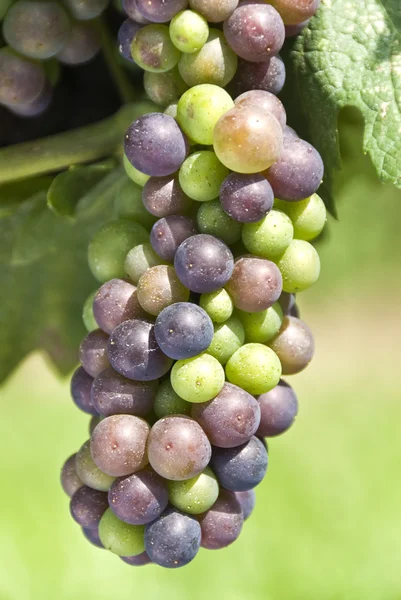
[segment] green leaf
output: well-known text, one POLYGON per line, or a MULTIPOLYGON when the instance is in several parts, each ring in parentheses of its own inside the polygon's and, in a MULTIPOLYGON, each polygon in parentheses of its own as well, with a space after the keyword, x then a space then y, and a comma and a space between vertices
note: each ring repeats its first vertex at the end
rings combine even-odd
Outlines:
POLYGON ((40 176, 18 181, 0 186, 0 219, 11 215, 17 210, 20 203, 27 198, 28 198, 40 191, 47 191, 52 182, 52 178, 48 176, 40 176))

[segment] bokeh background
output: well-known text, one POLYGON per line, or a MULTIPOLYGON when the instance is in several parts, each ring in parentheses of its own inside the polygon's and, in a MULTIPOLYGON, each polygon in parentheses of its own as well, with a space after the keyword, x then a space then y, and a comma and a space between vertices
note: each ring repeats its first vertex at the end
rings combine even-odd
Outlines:
POLYGON ((30 356, 1 389, 0 438, 2 457, 0 465, 0 600, 131 600, 138 598, 173 600, 399 600, 401 596, 401 309, 401 191, 379 183, 368 158, 362 154, 362 124, 356 114, 347 110, 340 118, 341 145, 344 167, 336 181, 336 196, 339 221, 330 218, 325 238, 318 244, 322 260, 322 274, 319 283, 299 298, 301 314, 316 335, 316 358, 303 374, 288 379, 299 395, 300 414, 292 430, 269 443, 269 468, 267 477, 257 490, 257 506, 237 543, 218 553, 202 550, 194 562, 180 570, 164 570, 151 566, 139 568, 129 567, 113 555, 89 545, 69 515, 68 500, 59 487, 59 471, 63 461, 87 439, 88 417, 76 410, 69 398, 68 382, 59 380, 39 355, 30 356))

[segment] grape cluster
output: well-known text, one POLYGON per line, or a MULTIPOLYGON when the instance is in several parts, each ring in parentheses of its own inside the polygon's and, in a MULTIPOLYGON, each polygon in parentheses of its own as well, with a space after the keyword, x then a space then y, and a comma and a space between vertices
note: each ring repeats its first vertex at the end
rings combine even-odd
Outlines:
POLYGON ((92 415, 89 441, 63 465, 62 485, 71 498, 71 513, 90 541, 119 555, 127 564, 142 565, 151 562, 170 569, 188 564, 201 548, 222 549, 236 540, 255 503, 254 488, 264 479, 269 461, 264 439, 282 434, 291 426, 298 412, 298 400, 291 386, 281 377, 301 372, 313 358, 314 344, 311 331, 299 317, 295 295, 310 287, 319 277, 320 261, 312 242, 321 232, 327 219, 324 204, 316 193, 323 175, 323 163, 317 151, 286 125, 286 111, 276 95, 283 83, 283 65, 277 54, 285 39, 285 24, 293 35, 316 10, 317 0, 275 0, 269 4, 248 0, 189 0, 152 0, 123 0, 128 17, 119 34, 120 49, 145 70, 145 88, 150 98, 166 110, 140 116, 126 132, 124 163, 129 179, 120 191, 120 217, 98 230, 89 246, 89 267, 102 285, 85 303, 83 317, 89 333, 79 348, 81 365, 72 377, 72 398, 80 409, 92 415))

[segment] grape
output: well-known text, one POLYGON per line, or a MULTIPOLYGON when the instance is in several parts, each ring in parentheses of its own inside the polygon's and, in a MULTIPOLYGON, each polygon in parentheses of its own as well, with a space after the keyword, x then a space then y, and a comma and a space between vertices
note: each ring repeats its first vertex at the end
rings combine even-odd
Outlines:
POLYGON ((61 473, 61 484, 64 491, 69 497, 73 496, 73 495, 83 484, 76 472, 76 465, 75 461, 76 457, 76 454, 73 454, 66 460, 62 468, 61 473))
POLYGON ((260 408, 254 397, 239 387, 226 382, 223 388, 215 398, 208 402, 200 404, 194 404, 192 408, 192 416, 204 430, 212 445, 224 448, 231 448, 247 442, 257 431, 260 421, 260 408))
POLYGON ((115 212, 119 219, 129 219, 138 223, 147 229, 151 228, 155 221, 156 220, 153 215, 149 214, 142 201, 142 187, 130 180, 126 180, 119 189, 115 197, 114 206, 115 212))
POLYGON ((176 393, 186 401, 195 403, 208 401, 218 394, 224 385, 224 371, 217 359, 207 354, 203 354, 193 358, 177 361, 174 365, 171 374, 171 384, 176 393))
POLYGON ((120 53, 124 58, 128 60, 133 61, 131 50, 131 45, 136 34, 143 25, 131 19, 126 19, 122 24, 119 29, 117 34, 118 48, 120 53))
POLYGON ((314 350, 314 340, 310 329, 304 322, 293 316, 286 316, 283 321, 282 326, 276 337, 268 343, 271 348, 272 348, 279 358, 282 366, 282 373, 288 375, 298 373, 304 369, 313 358, 314 350))
POLYGON ((39 97, 45 86, 46 78, 45 71, 41 65, 24 59, 14 53, 7 47, 0 48, 0 102, 9 106, 16 107, 21 104, 26 104, 34 101, 39 97))
POLYGON ((270 390, 277 385, 281 376, 282 370, 279 358, 271 348, 258 343, 247 343, 234 353, 226 365, 226 375, 228 380, 251 394, 262 394, 270 390))
POLYGON ((175 120, 177 116, 178 103, 177 101, 170 104, 165 108, 164 113, 165 114, 174 118, 175 120))
POLYGON ((89 425, 89 432, 91 436, 93 432, 98 423, 103 419, 103 417, 99 415, 93 415, 90 420, 89 425))
POLYGON ((214 323, 223 323, 229 319, 233 312, 233 304, 231 298, 225 289, 221 289, 207 294, 202 294, 200 298, 199 305, 205 310, 214 323))
POLYGON ((293 240, 286 250, 277 262, 277 264, 282 274, 283 282, 283 290, 290 293, 294 293, 302 291, 308 288, 316 282, 320 273, 320 261, 319 256, 314 247, 308 242, 301 240, 293 240))
POLYGON ((141 525, 149 523, 158 517, 166 509, 168 502, 168 493, 167 486, 163 479, 156 473, 150 469, 145 469, 134 474, 116 480, 111 487, 108 495, 110 508, 119 519, 127 523, 135 525, 141 525))
POLYGON ((256 496, 255 492, 252 488, 251 490, 244 491, 234 492, 235 497, 239 503, 241 507, 243 513, 244 521, 248 519, 254 509, 256 501, 256 496))
POLYGON ((203 150, 192 153, 183 163, 179 172, 179 181, 182 188, 187 195, 191 198, 198 201, 203 202, 212 200, 218 196, 221 184, 229 171, 218 159, 215 153, 209 150, 203 150))
POLYGON ((91 389, 93 381, 93 377, 88 374, 83 367, 78 367, 74 373, 71 380, 71 395, 74 402, 83 412, 93 415, 97 415, 98 414, 91 397, 91 389))
POLYGON ((283 22, 279 14, 272 6, 261 3, 255 3, 247 2, 239 5, 224 23, 223 28, 227 41, 236 54, 247 61, 256 62, 263 62, 268 60, 272 56, 278 53, 283 45, 285 37, 285 31, 283 22))
POLYGON ((278 301, 282 309, 283 314, 286 315, 290 314, 294 307, 295 306, 296 298, 295 294, 288 293, 283 291, 278 301))
POLYGON ((247 343, 265 343, 272 339, 278 332, 281 326, 283 319, 283 312, 280 305, 277 301, 274 305, 264 311, 249 313, 247 312, 237 311, 237 315, 241 321, 245 331, 245 338, 247 343))
POLYGON ((150 464, 155 471, 164 478, 176 481, 186 480, 200 474, 208 464, 211 456, 211 447, 206 435, 197 422, 186 416, 178 415, 169 415, 156 422, 151 429, 148 441, 148 456, 150 464))
POLYGON ((217 500, 210 510, 200 517, 200 523, 202 535, 201 546, 210 550, 220 549, 226 547, 235 541, 239 536, 241 532, 244 518, 240 504, 233 493, 222 489, 217 500))
POLYGON ((271 4, 277 9, 286 25, 293 25, 301 23, 307 19, 311 18, 317 10, 321 0, 270 0, 271 4))
POLYGON ((181 97, 178 103, 177 114, 177 119, 184 132, 193 140, 198 143, 204 145, 211 145, 213 142, 213 132, 215 125, 222 115, 235 105, 228 93, 220 87, 212 84, 203 84, 197 85, 186 91, 181 97))
POLYGON ((70 506, 71 515, 76 522, 83 527, 92 529, 97 527, 102 516, 108 507, 107 493, 93 489, 83 485, 74 493, 71 499, 70 506))
POLYGON ((292 37, 298 35, 309 23, 310 19, 308 19, 304 21, 295 25, 285 25, 285 32, 286 38, 292 37))
POLYGON ((137 33, 131 45, 131 53, 134 60, 142 69, 156 73, 160 73, 171 70, 178 62, 180 57, 180 53, 170 40, 168 27, 165 25, 153 24, 143 26, 137 33))
POLYGON ((73 17, 79 20, 90 20, 95 18, 99 16, 107 7, 109 0, 63 0, 67 6, 73 17))
POLYGON ((115 329, 110 337, 108 348, 108 353, 111 364, 115 370, 125 377, 139 381, 149 381, 158 379, 168 372, 171 366, 172 362, 169 358, 162 353, 156 342, 154 334, 154 328, 152 324, 143 321, 135 320, 131 320, 123 323, 115 329))
POLYGON ((87 24, 77 23, 73 23, 71 26, 71 30, 68 38, 62 49, 56 54, 57 58, 62 64, 71 65, 80 65, 89 62, 98 53, 100 46, 98 38, 94 29, 87 24))
POLYGON ((157 104, 164 107, 174 101, 178 100, 181 95, 188 89, 188 86, 181 76, 177 68, 175 68, 167 72, 158 73, 147 71, 145 71, 144 78, 144 89, 151 100, 157 104))
POLYGON ((226 20, 232 13, 238 5, 238 0, 189 0, 189 2, 191 9, 198 12, 206 18, 210 22, 217 23, 226 20))
POLYGON ((323 177, 324 169, 323 162, 320 155, 315 148, 303 140, 299 139, 291 139, 287 137, 282 153, 275 163, 264 174, 273 188, 275 197, 283 200, 296 201, 304 199, 314 194, 319 187, 323 177))
POLYGON ((150 243, 143 244, 140 244, 131 249, 128 253, 125 261, 124 266, 126 272, 134 283, 137 284, 141 276, 146 270, 163 262, 153 249, 150 243))
POLYGON ((177 13, 186 8, 187 4, 187 0, 137 0, 138 9, 145 18, 154 23, 164 23, 170 21, 177 13))
POLYGON ((268 458, 267 453, 263 444, 257 437, 253 436, 248 442, 234 448, 218 448, 214 447, 211 462, 211 466, 221 485, 228 490, 235 491, 246 491, 254 488, 262 481, 266 473, 268 464, 268 458))
POLYGON ((145 550, 144 552, 138 555, 130 557, 124 557, 122 556, 120 557, 123 562, 132 566, 142 566, 153 563, 152 562, 145 550))
POLYGON ((101 227, 94 235, 89 245, 88 252, 88 258, 89 266, 94 276, 102 283, 114 278, 125 278, 124 263, 125 257, 130 249, 136 245, 143 242, 148 241, 148 233, 141 225, 127 220, 116 220, 108 223, 101 227))
POLYGON ((144 420, 132 415, 117 415, 106 417, 97 425, 92 435, 90 446, 92 456, 95 463, 101 471, 111 476, 118 477, 131 474, 143 468, 148 462, 146 454, 146 447, 149 431, 149 426, 144 420))
POLYGON ((238 222, 232 219, 224 210, 219 200, 214 200, 216 201, 205 202, 198 208, 197 219, 198 227, 201 233, 210 234, 223 240, 228 245, 233 244, 241 239, 241 235, 242 225, 238 222))
MULTIPOLYGON (((85 337, 80 346, 79 353, 81 363, 86 372, 93 377, 95 377, 104 370, 110 366, 106 350, 107 348, 108 336, 102 331, 98 329, 91 332, 85 337)), ((72 393, 74 397, 74 393, 72 389, 72 393)))
POLYGON ((180 397, 174 390, 169 379, 167 379, 161 382, 157 391, 153 409, 157 417, 160 419, 168 415, 178 414, 181 415, 190 415, 192 404, 187 402, 180 397))
POLYGON ((188 302, 178 302, 167 307, 158 315, 155 325, 155 334, 156 340, 163 353, 173 359, 177 360, 184 359, 196 356, 208 348, 213 338, 213 324, 210 318, 204 310, 195 304, 188 302))
POLYGON ((243 345, 245 338, 244 328, 238 318, 232 316, 225 322, 220 324, 216 324, 214 328, 214 335, 211 343, 206 352, 211 355, 219 361, 224 366, 232 355, 243 345))
POLYGON ((295 202, 287 202, 283 200, 275 200, 275 206, 287 214, 290 218, 293 224, 294 230, 294 238, 309 241, 317 237, 322 231, 325 225, 327 216, 325 206, 323 201, 317 194, 313 194, 312 196, 303 200, 295 202))
POLYGON ((293 423, 298 412, 298 403, 297 398, 292 388, 285 382, 281 380, 277 386, 270 391, 257 397, 261 412, 261 418, 260 425, 257 431, 257 436, 266 437, 276 436, 286 432, 293 423))
POLYGON ((29 103, 16 105, 12 104, 6 106, 10 111, 16 115, 26 118, 35 117, 40 115, 44 113, 48 108, 53 98, 53 90, 51 84, 47 81, 42 91, 38 97, 33 101, 29 103))
POLYGON ((87 298, 84 304, 83 308, 83 312, 82 316, 84 324, 88 332, 93 331, 99 327, 94 317, 93 312, 93 301, 96 294, 97 290, 93 291, 87 298))
POLYGON ((177 302, 186 302, 189 298, 189 292, 180 281, 173 267, 165 265, 159 265, 149 269, 139 278, 137 291, 139 300, 143 308, 152 315, 156 316, 166 307, 177 302))
POLYGON ((67 14, 61 5, 55 2, 49 2, 18 0, 8 10, 3 22, 3 35, 6 42, 16 51, 28 57, 41 60, 49 58, 57 54, 67 42, 70 34, 70 22, 67 14))
POLYGON ((106 549, 120 556, 133 556, 142 554, 145 548, 144 543, 144 537, 145 527, 142 525, 134 525, 126 523, 117 518, 110 508, 102 516, 99 525, 99 536, 102 543, 106 549))
POLYGON ((100 540, 98 532, 98 528, 82 528, 82 531, 86 539, 93 545, 100 548, 105 548, 100 540))
POLYGON ((243 60, 239 60, 237 70, 235 75, 229 86, 233 96, 235 97, 245 92, 252 90, 263 90, 275 94, 279 94, 284 85, 286 76, 285 64, 279 55, 271 57, 267 62, 256 63, 243 60))
POLYGON ((176 214, 184 213, 191 207, 192 203, 191 199, 186 195, 180 186, 177 174, 161 177, 151 177, 144 186, 142 195, 143 203, 147 210, 152 214, 160 218, 176 214))
POLYGON ((232 253, 224 243, 211 235, 203 234, 198 234, 186 239, 179 247, 175 256, 174 263, 177 274, 182 283, 189 289, 194 292, 201 293, 206 293, 215 291, 225 285, 232 275, 234 264, 232 253))
POLYGON ((188 53, 193 53, 199 51, 204 45, 208 39, 209 31, 208 23, 204 17, 198 13, 191 10, 183 10, 175 15, 171 21, 169 28, 170 37, 173 43, 181 52, 188 53))
POLYGON ((146 184, 150 176, 141 172, 134 167, 129 161, 126 155, 124 153, 123 160, 123 164, 125 171, 127 175, 133 182, 142 187, 146 184))
POLYGON ((159 219, 154 225, 151 231, 150 238, 151 245, 155 251, 161 258, 167 262, 173 262, 176 251, 182 242, 189 237, 197 233, 196 224, 192 218, 180 215, 169 215, 169 216, 159 219))
POLYGON ((256 173, 264 170, 277 161, 281 153, 283 136, 281 126, 275 117, 258 106, 248 106, 240 108, 234 108, 225 113, 218 121, 214 129, 213 138, 214 149, 220 161, 230 169, 242 173, 256 173))
POLYGON ((107 492, 115 478, 102 472, 95 464, 91 455, 90 446, 90 439, 82 445, 76 456, 76 471, 83 484, 93 489, 100 491, 107 492))
POLYGON ((261 220, 272 208, 274 199, 273 192, 270 185, 264 177, 260 174, 248 174, 230 173, 223 182, 220 191, 220 200, 223 209, 231 218, 243 223, 252 223, 261 220))
POLYGON ((286 112, 282 103, 274 94, 263 90, 251 90, 242 94, 235 99, 235 107, 248 106, 252 106, 256 105, 273 114, 283 128, 286 124, 286 112))
POLYGON ((128 16, 131 19, 141 24, 147 24, 151 21, 144 17, 144 16, 140 10, 139 4, 138 0, 122 0, 122 7, 124 11, 128 16))
POLYGON ((264 218, 255 223, 246 223, 242 230, 242 240, 248 251, 255 255, 274 260, 276 258, 280 257, 290 244, 293 238, 294 230, 291 220, 285 213, 278 210, 271 210, 264 218))
POLYGON ((91 394, 94 405, 99 414, 105 416, 109 416, 115 414, 131 414, 137 416, 146 416, 152 409, 158 385, 157 381, 143 382, 127 379, 110 368, 99 374, 93 382, 91 394))
POLYGON ((150 559, 155 563, 166 568, 178 568, 184 566, 193 560, 197 553, 200 547, 201 537, 201 531, 199 523, 195 518, 170 507, 156 521, 146 526, 145 537, 145 547, 150 559))
POLYGON ((270 261, 261 258, 249 256, 245 256, 236 260, 232 276, 229 282, 227 283, 226 288, 232 299, 235 307, 245 312, 259 312, 268 308, 274 304, 278 299, 282 290, 282 279, 281 274, 276 265, 270 261))
POLYGON ((106 333, 110 334, 121 323, 130 319, 139 319, 146 318, 146 314, 139 303, 135 286, 121 279, 112 279, 101 286, 96 295, 93 302, 93 308, 94 316, 99 327, 106 333))
POLYGON ((291 127, 287 125, 283 128, 283 134, 284 138, 283 139, 285 144, 290 141, 293 140, 298 140, 300 139, 298 135, 295 130, 291 127))
POLYGON ((237 68, 237 57, 226 41, 223 32, 216 29, 210 29, 206 43, 197 51, 191 54, 182 54, 178 64, 178 68, 183 79, 191 87, 201 84, 212 84, 225 87, 234 76, 237 68))
POLYGON ((135 168, 144 173, 154 176, 164 176, 172 174, 179 169, 187 154, 187 142, 175 119, 162 113, 149 113, 137 119, 128 129, 125 138, 125 152, 129 160, 135 168))
POLYGON ((191 514, 200 514, 210 509, 217 499, 219 492, 219 485, 213 473, 210 468, 206 467, 204 471, 196 477, 183 481, 168 481, 168 487, 169 499, 172 505, 185 512, 191 514))

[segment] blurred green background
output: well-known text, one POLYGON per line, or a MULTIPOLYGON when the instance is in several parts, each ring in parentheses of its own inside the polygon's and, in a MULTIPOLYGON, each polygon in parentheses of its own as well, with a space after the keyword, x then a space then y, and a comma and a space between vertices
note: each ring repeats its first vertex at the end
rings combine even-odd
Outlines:
POLYGON ((339 221, 329 220, 327 236, 319 244, 322 261, 321 281, 299 299, 301 314, 315 332, 317 352, 309 370, 288 381, 295 386, 300 402, 300 414, 294 427, 287 434, 270 442, 270 465, 266 479, 257 490, 257 505, 239 540, 228 549, 213 553, 202 550, 194 562, 181 570, 171 571, 154 567, 132 568, 114 556, 88 544, 70 517, 67 498, 61 491, 58 478, 62 462, 86 440, 88 419, 76 410, 69 399, 68 382, 58 380, 38 354, 29 358, 10 379, 1 392, 0 441, 2 447, 0 513, 0 600, 129 600, 137 598, 236 600, 395 600, 401 598, 401 448, 400 439, 401 403, 401 313, 400 309, 401 273, 401 190, 379 184, 369 160, 361 151, 362 126, 355 114, 348 111, 341 116, 341 147, 345 166, 336 183, 339 221))

